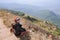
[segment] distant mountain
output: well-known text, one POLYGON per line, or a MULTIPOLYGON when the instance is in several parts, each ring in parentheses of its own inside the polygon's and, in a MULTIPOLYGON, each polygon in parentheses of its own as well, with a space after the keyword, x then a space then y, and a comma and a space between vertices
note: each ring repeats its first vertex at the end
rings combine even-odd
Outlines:
POLYGON ((58 15, 57 15, 52 11, 45 9, 41 7, 31 5, 27 5, 23 4, 25 5, 21 4, 0 4, 0 8, 13 10, 20 11, 21 11, 27 14, 38 17, 39 18, 45 20, 47 20, 59 26, 60 26, 60 19, 58 15))

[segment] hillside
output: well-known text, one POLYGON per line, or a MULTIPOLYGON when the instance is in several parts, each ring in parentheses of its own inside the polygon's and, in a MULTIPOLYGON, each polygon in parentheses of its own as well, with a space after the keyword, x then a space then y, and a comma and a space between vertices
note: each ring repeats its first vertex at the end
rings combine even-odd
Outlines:
MULTIPOLYGON (((44 20, 47 20, 53 23, 59 27, 60 27, 60 19, 58 15, 56 15, 57 13, 55 15, 55 12, 49 10, 41 7, 30 5, 21 4, 17 4, 11 3, 13 4, 0 4, 1 5, 0 8, 9 9, 19 11, 21 11, 27 14, 31 15, 35 17, 37 17, 44 20)), ((58 11, 59 11, 59 10, 58 9, 58 11)))
MULTIPOLYGON (((15 16, 20 17, 21 20, 21 22, 24 28, 26 28, 26 30, 28 30, 31 31, 29 35, 30 37, 29 37, 29 40, 59 40, 60 39, 59 36, 60 36, 59 32, 60 33, 60 31, 59 31, 60 29, 56 28, 56 26, 50 23, 51 22, 39 20, 34 18, 34 17, 30 16, 19 11, 19 12, 18 11, 6 10, 6 9, 0 10, 0 16, 3 19, 3 22, 5 25, 9 29, 11 28, 11 24, 14 23, 14 18, 15 16), (52 38, 48 38, 50 34, 52 35, 52 38)), ((25 38, 28 38, 28 37, 26 37, 24 38, 23 36, 23 39, 21 37, 20 40, 25 40, 25 38)), ((11 37, 14 38, 14 37, 11 37)), ((4 36, 4 35, 3 35, 4 36)), ((26 40, 27 40, 27 39, 26 40)))
POLYGON ((9 29, 5 27, 7 26, 5 24, 4 26, 3 20, 0 16, 0 40, 18 40, 18 38, 16 38, 14 34, 11 34, 9 29))

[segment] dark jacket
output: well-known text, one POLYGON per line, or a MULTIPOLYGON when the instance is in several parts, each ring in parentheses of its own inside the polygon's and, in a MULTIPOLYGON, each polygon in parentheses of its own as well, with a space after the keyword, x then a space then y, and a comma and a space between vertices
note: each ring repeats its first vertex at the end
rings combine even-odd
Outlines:
POLYGON ((22 34, 20 33, 26 31, 23 27, 22 29, 22 25, 19 23, 17 23, 13 25, 13 29, 15 30, 15 34, 20 35, 18 34, 22 34))

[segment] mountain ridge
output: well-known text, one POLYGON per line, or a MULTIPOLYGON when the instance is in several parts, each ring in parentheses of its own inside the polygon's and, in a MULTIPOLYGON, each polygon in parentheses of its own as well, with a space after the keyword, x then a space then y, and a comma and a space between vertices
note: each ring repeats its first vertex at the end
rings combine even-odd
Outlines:
POLYGON ((35 17, 37 17, 41 19, 50 21, 51 22, 60 27, 60 22, 59 21, 60 19, 58 15, 57 15, 52 11, 45 9, 41 7, 28 5, 20 4, 16 4, 12 3, 14 4, 0 4, 1 5, 0 8, 2 7, 3 8, 14 10, 23 12, 27 14, 31 15, 35 17))

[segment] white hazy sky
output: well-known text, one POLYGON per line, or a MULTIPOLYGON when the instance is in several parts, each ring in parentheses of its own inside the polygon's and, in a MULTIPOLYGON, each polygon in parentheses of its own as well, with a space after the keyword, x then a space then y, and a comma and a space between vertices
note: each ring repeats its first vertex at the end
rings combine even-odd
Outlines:
POLYGON ((0 3, 18 3, 29 4, 39 4, 44 3, 42 4, 49 3, 59 3, 60 1, 60 0, 0 0, 0 3))
POLYGON ((12 3, 25 4, 32 5, 44 7, 49 9, 59 11, 60 9, 60 0, 0 0, 0 3, 12 3))

